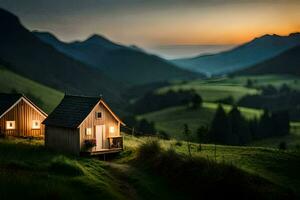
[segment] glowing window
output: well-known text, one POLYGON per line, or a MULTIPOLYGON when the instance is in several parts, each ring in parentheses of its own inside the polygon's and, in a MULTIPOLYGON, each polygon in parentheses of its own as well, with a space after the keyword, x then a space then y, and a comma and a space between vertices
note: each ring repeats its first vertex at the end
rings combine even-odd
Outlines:
POLYGON ((32 123, 32 129, 40 129, 40 121, 38 120, 33 120, 32 123))
POLYGON ((14 130, 15 128, 15 121, 6 121, 6 129, 9 130, 14 130))
POLYGON ((88 136, 92 135, 92 128, 86 128, 86 135, 88 136))
POLYGON ((115 127, 113 126, 112 125, 109 129, 110 134, 111 133, 114 133, 115 131, 115 127))

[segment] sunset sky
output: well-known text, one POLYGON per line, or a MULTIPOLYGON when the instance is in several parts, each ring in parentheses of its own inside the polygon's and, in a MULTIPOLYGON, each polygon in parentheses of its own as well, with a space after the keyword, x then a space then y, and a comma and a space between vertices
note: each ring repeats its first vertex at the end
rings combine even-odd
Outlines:
POLYGON ((300 0, 284 0, 280 1, 272 0, 259 1, 255 0, 251 1, 239 0, 213 0, 209 1, 199 0, 102 0, 9 0, 0 0, 0 7, 7 9, 19 16, 25 26, 32 30, 38 29, 52 32, 64 41, 81 40, 86 38, 93 33, 98 33, 104 35, 113 40, 126 44, 135 44, 143 47, 171 45, 209 45, 240 44, 267 33, 272 34, 286 35, 292 32, 300 31, 300 0))

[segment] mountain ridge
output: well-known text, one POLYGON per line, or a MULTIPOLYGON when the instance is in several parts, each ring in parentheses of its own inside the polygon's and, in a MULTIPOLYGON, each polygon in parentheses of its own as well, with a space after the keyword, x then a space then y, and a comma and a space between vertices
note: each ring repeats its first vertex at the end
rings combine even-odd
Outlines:
POLYGON ((196 72, 200 72, 204 73, 208 75, 221 75, 229 73, 249 67, 273 57, 281 53, 286 50, 295 46, 300 45, 300 33, 296 32, 297 33, 292 33, 286 36, 274 35, 266 34, 260 37, 255 38, 248 42, 238 46, 230 50, 221 52, 220 53, 201 56, 198 56, 191 58, 172 60, 172 62, 185 69, 188 69, 196 72))
POLYGON ((116 104, 121 101, 120 90, 122 90, 122 86, 104 75, 99 69, 93 69, 78 61, 58 51, 50 45, 43 42, 22 25, 18 17, 11 13, 3 9, 0 9, 0 25, 1 29, 0 36, 0 59, 7 63, 10 70, 25 77, 50 87, 70 93, 79 94, 96 95, 103 94, 106 99, 116 104))
POLYGON ((104 37, 95 34, 83 41, 79 41, 68 43, 63 42, 59 40, 53 40, 55 37, 48 37, 52 33, 36 32, 33 33, 44 42, 49 44, 61 52, 69 56, 93 67, 103 70, 104 73, 113 79, 128 83, 134 85, 165 81, 165 80, 188 79, 201 77, 201 75, 179 68, 172 63, 157 56, 149 54, 138 47, 134 46, 125 46, 115 43, 104 37))
POLYGON ((251 75, 272 74, 287 74, 300 76, 300 45, 299 45, 289 49, 274 57, 258 64, 252 66, 243 70, 236 72, 232 74, 243 75, 251 75))

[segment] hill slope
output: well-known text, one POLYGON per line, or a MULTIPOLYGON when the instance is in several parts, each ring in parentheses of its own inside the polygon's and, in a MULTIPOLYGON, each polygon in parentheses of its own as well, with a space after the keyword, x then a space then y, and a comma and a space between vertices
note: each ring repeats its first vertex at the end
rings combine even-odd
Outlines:
POLYGON ((297 46, 293 48, 286 51, 275 57, 263 62, 236 73, 236 74, 247 75, 271 74, 288 74, 300 76, 300 46, 297 46))
POLYGON ((156 56, 150 55, 135 47, 129 47, 114 43, 111 41, 99 35, 93 35, 86 40, 67 43, 60 41, 52 34, 45 32, 34 32, 34 34, 44 42, 50 44, 59 51, 69 56, 93 67, 101 70, 112 79, 131 84, 141 84, 164 81, 166 80, 185 79, 200 77, 200 75, 179 68, 170 62, 156 56))
POLYGON ((300 45, 300 33, 294 33, 287 36, 269 35, 265 35, 233 49, 231 50, 212 55, 198 56, 198 57, 183 59, 174 60, 173 62, 182 68, 192 70, 198 72, 205 73, 209 75, 217 75, 224 74, 245 68, 261 62, 273 57, 281 53, 286 50, 295 46, 300 45))
MULTIPOLYGON (((182 139, 186 139, 182 132, 183 130, 184 124, 188 124, 188 125, 192 133, 190 138, 194 141, 198 141, 196 131, 201 126, 209 127, 219 104, 204 102, 201 108, 197 109, 187 109, 186 106, 177 106, 165 109, 144 114, 137 117, 140 119, 144 118, 155 123, 155 125, 158 130, 166 132, 171 138, 182 139)), ((257 109, 252 109, 243 107, 239 107, 240 110, 243 116, 250 119, 254 118, 258 118, 262 113, 262 111, 257 109)), ((223 105, 224 109, 228 112, 233 107, 228 105, 223 105)))
MULTIPOLYGON (((291 191, 298 192, 299 180, 299 153, 279 151, 273 149, 221 146, 217 146, 217 160, 219 164, 212 161, 214 145, 203 145, 202 151, 196 151, 198 144, 192 143, 192 155, 212 159, 205 165, 199 165, 195 162, 184 165, 186 163, 172 157, 164 164, 180 167, 189 167, 185 170, 179 170, 181 174, 171 173, 168 169, 160 170, 161 175, 157 175, 153 169, 146 169, 142 165, 146 163, 136 160, 136 146, 145 142, 146 138, 140 138, 125 136, 126 150, 118 157, 122 159, 106 162, 91 158, 80 158, 51 152, 44 148, 42 141, 14 139, 6 140, 0 139, 0 150, 7 152, 0 155, 0 191, 2 199, 64 199, 68 198, 77 199, 150 199, 196 199, 189 194, 201 191, 208 192, 205 184, 212 185, 217 180, 224 180, 224 173, 219 173, 225 162, 237 166, 226 172, 231 175, 238 175, 230 178, 230 183, 226 187, 222 184, 215 184, 216 192, 228 187, 225 197, 232 196, 234 191, 235 196, 250 190, 256 194, 262 194, 261 199, 295 199, 291 191), (170 178, 187 175, 191 169, 196 171, 195 176, 184 176, 198 179, 202 177, 203 182, 185 181, 187 186, 199 187, 199 190, 195 190, 183 193, 182 188, 174 187, 174 184, 183 184, 179 181, 169 183, 170 178), (238 187, 229 187, 239 183, 248 190, 240 190, 236 193, 238 187), (246 178, 243 182, 240 177, 246 178), (250 172, 246 174, 243 170, 250 172), (17 193, 15 188, 19 188, 17 193), (233 172, 241 172, 237 174, 233 172)), ((160 141, 165 148, 171 148, 180 153, 187 154, 186 142, 182 142, 181 146, 175 145, 175 141, 160 141)), ((164 154, 155 153, 152 158, 144 157, 150 162, 164 154)), ((151 162, 147 166, 163 164, 163 162, 151 162)), ((248 193, 250 197, 242 199, 251 199, 252 193, 248 193)), ((200 192, 199 196, 204 195, 200 192)))
POLYGON ((45 111, 45 112, 50 113, 58 104, 62 98, 63 97, 63 93, 28 79, 21 76, 10 71, 5 68, 0 64, 0 92, 8 93, 17 91, 16 92, 25 94, 27 96, 35 103, 45 111))
POLYGON ((17 17, 10 13, 0 8, 0 25, 1 29, 0 36, 0 59, 7 63, 6 67, 15 72, 23 76, 53 88, 72 93, 90 95, 98 95, 103 94, 105 98, 115 102, 120 99, 118 90, 120 90, 120 86, 110 79, 105 76, 100 70, 91 68, 59 52, 49 45, 42 42, 22 25, 17 17))

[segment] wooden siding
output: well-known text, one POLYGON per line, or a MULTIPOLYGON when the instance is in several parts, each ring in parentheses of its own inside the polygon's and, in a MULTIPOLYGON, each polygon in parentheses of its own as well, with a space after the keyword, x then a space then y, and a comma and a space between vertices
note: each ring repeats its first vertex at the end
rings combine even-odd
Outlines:
POLYGON ((79 127, 80 133, 80 149, 84 148, 84 141, 87 139, 96 139, 95 128, 96 125, 105 125, 104 138, 103 149, 108 149, 109 145, 108 138, 112 136, 120 136, 120 122, 116 120, 113 116, 103 105, 103 104, 99 103, 90 113, 85 119, 79 127), (86 128, 92 128, 92 133, 90 136, 86 135, 86 128), (103 116, 99 119, 96 118, 96 114, 97 112, 101 112, 103 116), (113 134, 108 132, 110 127, 114 127, 115 131, 113 134))
POLYGON ((45 145, 47 148, 52 149, 56 151, 70 153, 75 155, 79 155, 80 151, 79 144, 79 129, 62 128, 60 127, 46 126, 45 135, 45 145))
POLYGON ((45 128, 43 124, 41 124, 39 129, 32 129, 32 126, 33 120, 38 120, 42 123, 43 121, 46 117, 39 112, 27 103, 22 99, 17 105, 16 105, 0 119, 0 132, 5 135, 8 136, 29 137, 43 137, 44 135, 44 130, 45 128), (11 130, 6 130, 6 121, 15 121, 15 129, 11 130))

